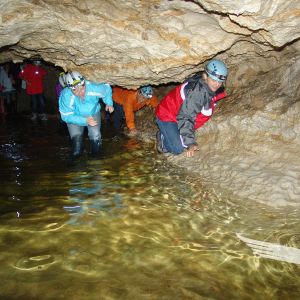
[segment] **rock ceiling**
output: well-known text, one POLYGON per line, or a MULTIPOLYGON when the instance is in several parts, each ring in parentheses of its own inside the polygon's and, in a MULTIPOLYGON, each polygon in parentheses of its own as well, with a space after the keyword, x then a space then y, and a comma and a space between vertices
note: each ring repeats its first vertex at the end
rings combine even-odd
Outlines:
POLYGON ((108 82, 129 87, 138 86, 148 83, 157 84, 182 81, 186 76, 199 70, 204 62, 215 56, 221 56, 230 66, 235 64, 235 57, 246 54, 245 59, 249 58, 250 53, 252 61, 261 56, 270 55, 273 50, 282 48, 300 38, 300 1, 270 0, 232 0, 186 1, 112 0, 99 1, 93 0, 13 0, 1 1, 0 45, 2 49, 0 59, 4 61, 11 58, 15 61, 20 61, 35 54, 40 54, 44 60, 68 70, 76 68, 91 79, 108 82))

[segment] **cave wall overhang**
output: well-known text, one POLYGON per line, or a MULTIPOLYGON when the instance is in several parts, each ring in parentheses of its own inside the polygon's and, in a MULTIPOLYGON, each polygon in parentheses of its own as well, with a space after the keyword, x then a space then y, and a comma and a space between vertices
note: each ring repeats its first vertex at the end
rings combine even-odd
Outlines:
MULTIPOLYGON (((65 0, 61 1, 53 0, 36 1, 22 0, 7 0, 0 4, 1 18, 0 61, 12 60, 18 62, 38 53, 46 61, 67 70, 76 69, 92 80, 103 81, 127 87, 135 87, 150 83, 155 85, 171 82, 179 82, 191 74, 199 71, 211 57, 220 57, 233 69, 238 64, 254 61, 258 58, 276 56, 279 50, 300 38, 300 1, 290 1, 276 0, 270 1, 252 0, 234 1, 236 0, 184 1, 176 0, 172 1, 118 0, 97 1, 93 0, 77 1, 65 0)), ((261 72, 259 64, 254 71, 261 72)))

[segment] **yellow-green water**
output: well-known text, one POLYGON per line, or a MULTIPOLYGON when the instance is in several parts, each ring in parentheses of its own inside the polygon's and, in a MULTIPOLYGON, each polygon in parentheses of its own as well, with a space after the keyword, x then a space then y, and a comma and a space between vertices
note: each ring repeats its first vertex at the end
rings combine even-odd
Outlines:
POLYGON ((75 162, 68 158, 69 146, 66 131, 59 132, 55 119, 37 126, 25 120, 16 122, 2 122, 0 132, 0 181, 0 299, 131 299, 135 300, 188 299, 300 299, 300 265, 257 257, 246 244, 239 240, 235 233, 241 233, 246 237, 300 248, 299 209, 272 209, 253 202, 241 202, 228 196, 222 196, 203 186, 201 180, 171 166, 160 156, 155 153, 152 145, 142 143, 133 139, 114 139, 105 136, 103 154, 99 159, 92 159, 86 156, 75 162))

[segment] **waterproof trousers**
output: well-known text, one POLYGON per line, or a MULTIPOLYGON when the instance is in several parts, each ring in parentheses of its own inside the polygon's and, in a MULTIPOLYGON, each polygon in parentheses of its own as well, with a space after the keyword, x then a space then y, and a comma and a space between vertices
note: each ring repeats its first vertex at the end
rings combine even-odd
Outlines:
POLYGON ((182 141, 178 128, 177 123, 173 122, 168 122, 162 121, 158 118, 156 118, 156 121, 159 128, 159 130, 163 137, 163 147, 165 151, 175 154, 179 154, 183 152, 185 148, 182 143, 182 141))
POLYGON ((101 149, 101 121, 100 112, 98 112, 98 113, 92 116, 98 123, 96 126, 80 126, 75 124, 67 123, 68 130, 72 141, 72 154, 75 158, 76 157, 81 155, 83 151, 83 136, 85 127, 87 127, 88 131, 88 136, 90 141, 90 145, 91 155, 95 155, 99 153, 101 149))

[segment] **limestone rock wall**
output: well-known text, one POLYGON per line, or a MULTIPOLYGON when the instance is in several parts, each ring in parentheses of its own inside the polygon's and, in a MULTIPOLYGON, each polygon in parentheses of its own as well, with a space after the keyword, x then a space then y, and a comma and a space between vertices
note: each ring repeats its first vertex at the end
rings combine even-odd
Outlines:
POLYGON ((79 1, 69 0, 45 0, 41 1, 23 0, 8 0, 0 3, 0 43, 1 51, 0 60, 7 60, 8 56, 16 61, 20 61, 35 54, 40 54, 43 59, 67 70, 76 68, 93 80, 105 81, 128 87, 136 87, 147 83, 156 84, 182 81, 186 76, 198 70, 210 58, 219 55, 231 66, 236 64, 235 57, 244 53, 250 51, 252 60, 256 60, 262 53, 271 52, 275 49, 291 43, 300 37, 299 18, 300 6, 299 1, 290 1, 276 0, 270 1, 250 0, 236 1, 232 0, 188 1, 176 0, 172 1, 120 0, 108 0, 104 1, 86 0, 79 1), (236 51, 234 56, 230 53, 232 48, 236 51))
POLYGON ((253 200, 275 206, 300 205, 300 162, 299 158, 300 140, 300 55, 291 57, 287 51, 287 56, 271 71, 256 75, 256 79, 249 83, 247 87, 233 91, 231 95, 221 103, 211 121, 207 123, 197 132, 200 151, 195 157, 187 161, 184 155, 168 158, 173 162, 180 165, 184 164, 188 169, 201 175, 204 181, 218 187, 219 192, 229 191, 246 201, 253 200))

